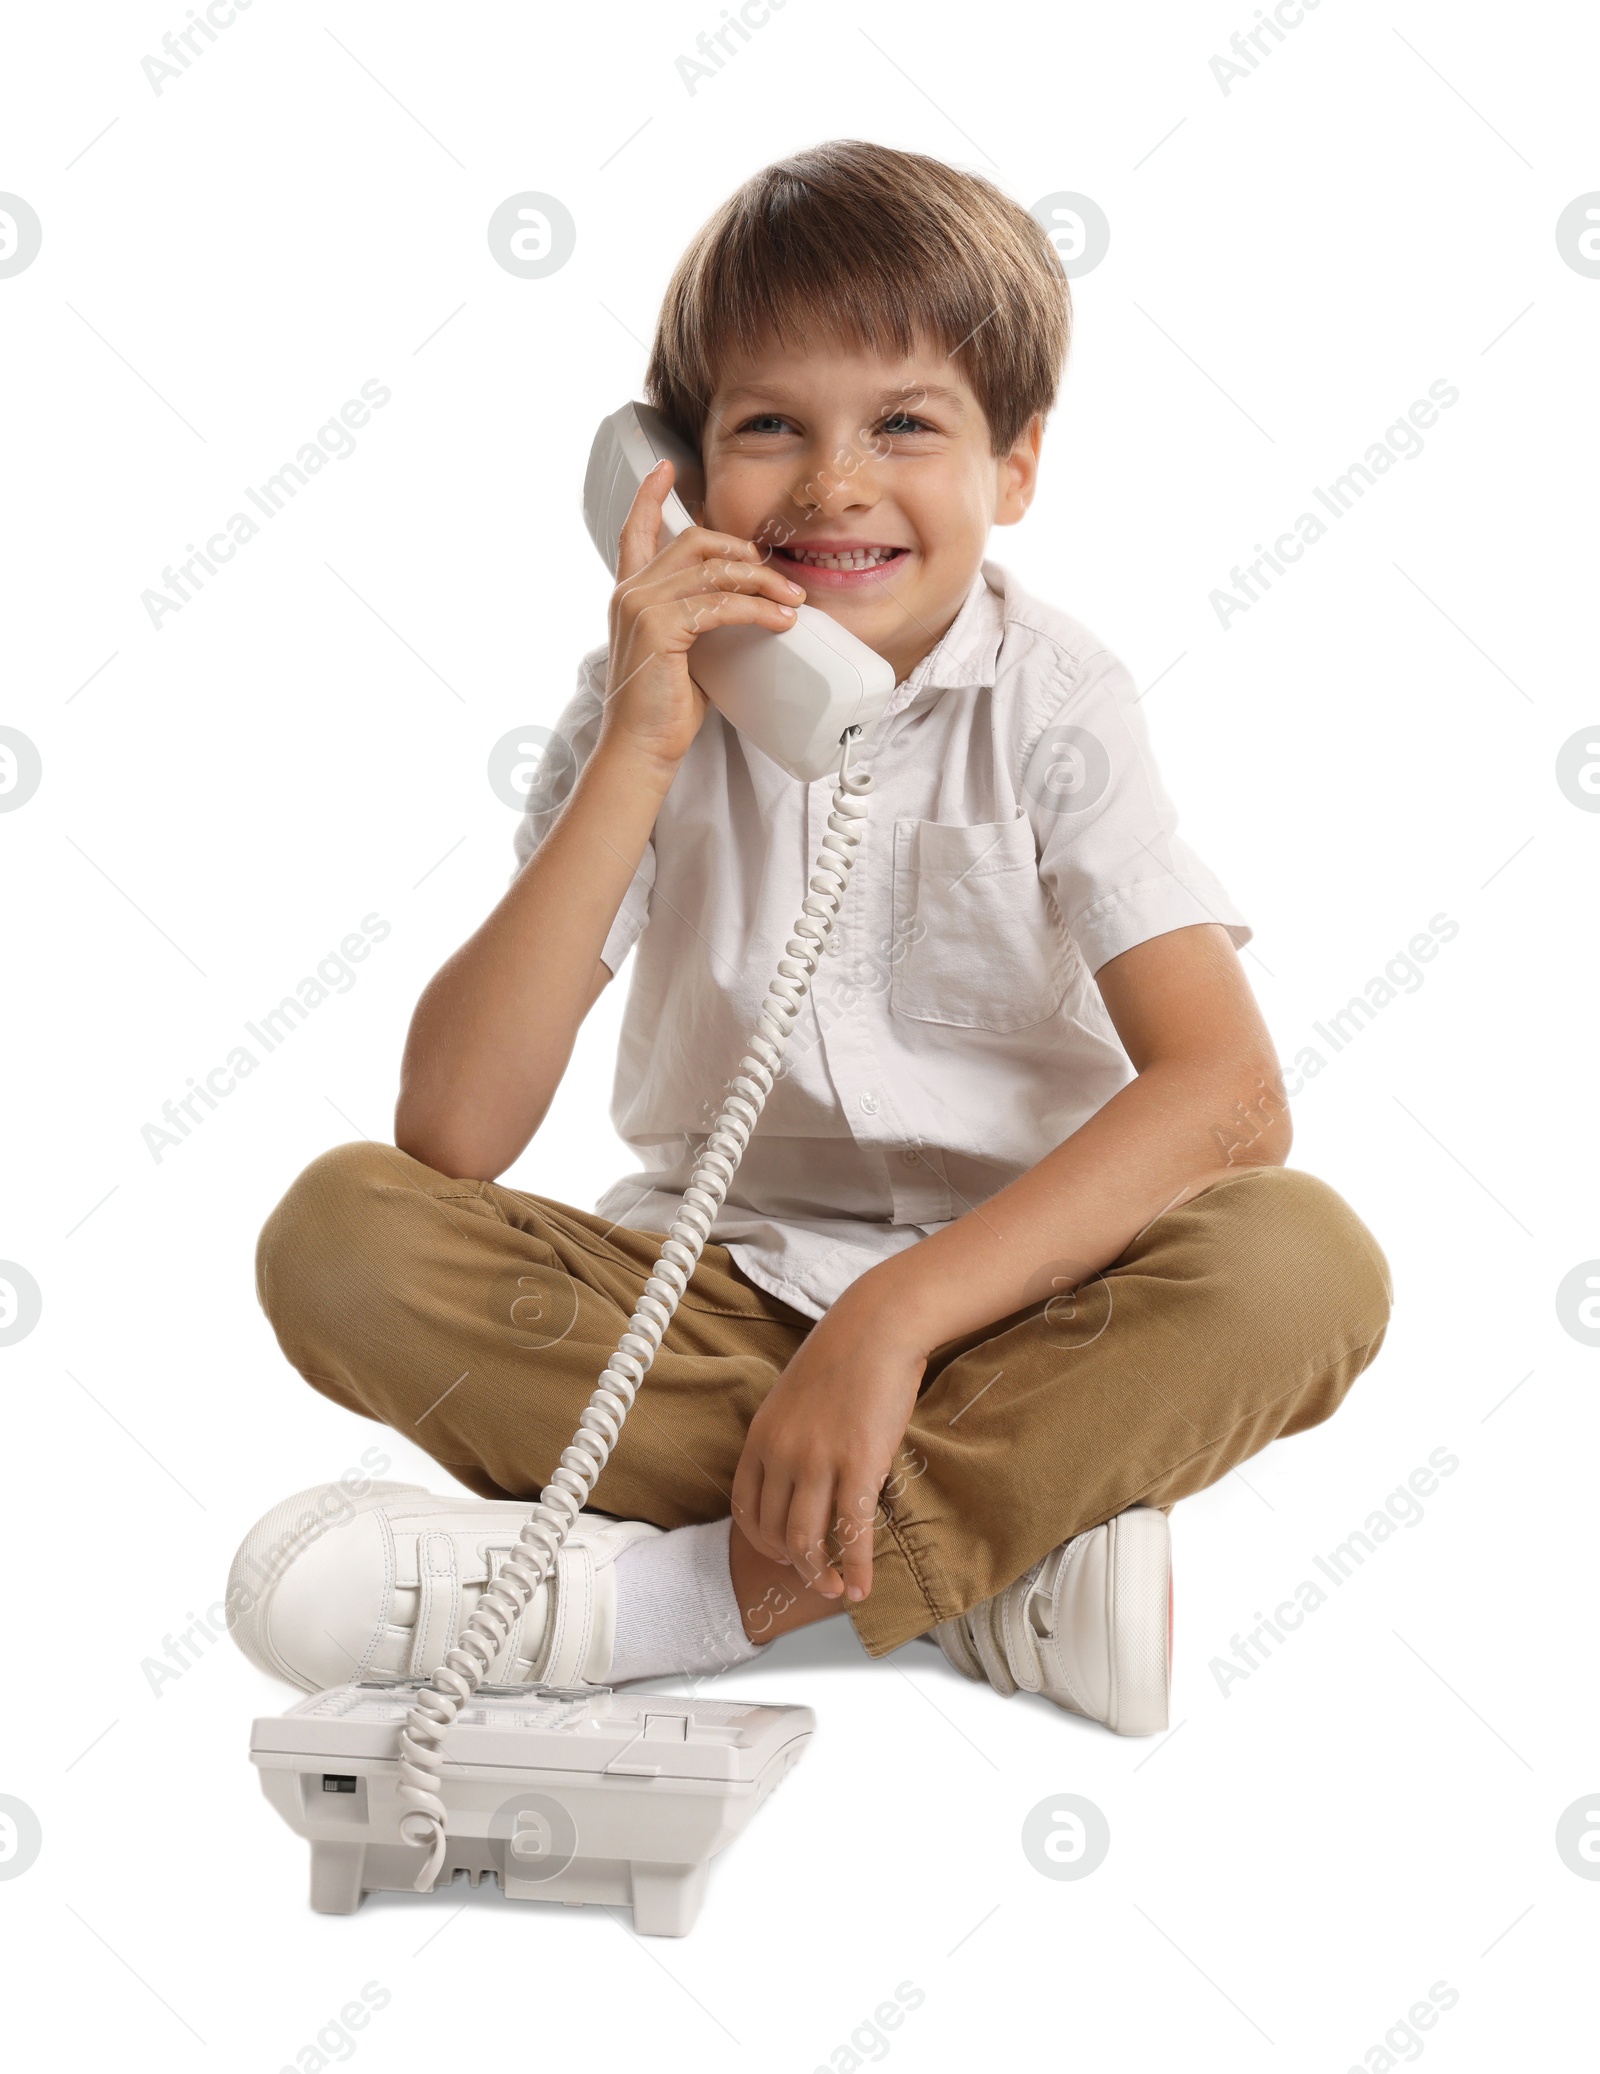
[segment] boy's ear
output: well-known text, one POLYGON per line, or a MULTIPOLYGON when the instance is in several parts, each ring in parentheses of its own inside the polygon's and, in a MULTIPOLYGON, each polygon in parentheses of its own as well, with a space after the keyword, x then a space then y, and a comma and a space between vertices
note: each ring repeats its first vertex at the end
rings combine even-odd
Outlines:
POLYGON ((997 501, 994 524, 1014 524, 1021 519, 1031 503, 1036 488, 1042 446, 1043 416, 1036 412, 1025 426, 1008 454, 997 458, 997 501))

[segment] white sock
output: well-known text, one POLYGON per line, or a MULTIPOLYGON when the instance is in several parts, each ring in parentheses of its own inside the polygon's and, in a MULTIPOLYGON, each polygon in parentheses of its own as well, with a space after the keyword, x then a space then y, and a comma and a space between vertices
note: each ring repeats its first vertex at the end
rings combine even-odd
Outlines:
POLYGON ((754 1658, 771 1644, 757 1644, 746 1637, 729 1569, 730 1518, 668 1531, 630 1546, 616 1559, 616 1627, 609 1678, 618 1683, 676 1673, 716 1673, 754 1658))

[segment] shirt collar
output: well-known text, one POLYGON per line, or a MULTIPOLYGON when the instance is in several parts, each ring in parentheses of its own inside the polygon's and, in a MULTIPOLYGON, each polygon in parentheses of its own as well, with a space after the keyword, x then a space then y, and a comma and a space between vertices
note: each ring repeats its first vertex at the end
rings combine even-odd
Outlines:
POLYGON ((954 620, 934 647, 895 688, 883 718, 892 718, 925 692, 990 688, 994 685, 1004 624, 1005 573, 997 564, 983 561, 954 620))

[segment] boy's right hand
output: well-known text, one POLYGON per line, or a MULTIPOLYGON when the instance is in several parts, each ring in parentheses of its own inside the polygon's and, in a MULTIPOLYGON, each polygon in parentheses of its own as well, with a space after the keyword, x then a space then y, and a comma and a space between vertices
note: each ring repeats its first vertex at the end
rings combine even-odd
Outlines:
POLYGON ((709 702, 690 677, 689 653, 698 634, 717 625, 758 624, 780 633, 792 626, 805 592, 778 572, 752 541, 694 526, 657 552, 661 512, 674 481, 673 463, 664 460, 641 483, 619 537, 618 580, 609 608, 610 637, 605 709, 600 740, 622 738, 660 766, 669 779, 699 731, 709 702))

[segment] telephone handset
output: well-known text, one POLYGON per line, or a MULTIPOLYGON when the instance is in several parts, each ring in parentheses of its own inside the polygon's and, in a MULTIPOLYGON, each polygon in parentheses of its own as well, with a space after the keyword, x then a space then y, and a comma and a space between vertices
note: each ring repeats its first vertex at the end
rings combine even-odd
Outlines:
MULTIPOLYGON (((698 636, 688 658, 691 677, 729 722, 798 780, 810 783, 837 766, 840 737, 851 725, 864 730, 881 716, 897 682, 893 666, 818 608, 802 604, 792 627, 781 633, 750 625, 713 628, 698 636)), ((660 546, 689 528, 704 496, 700 457, 652 406, 632 401, 601 422, 592 445, 584 488, 584 513, 589 533, 614 577, 617 573, 619 534, 640 484, 660 459, 672 460, 675 484, 663 507, 660 546)))
MULTIPOLYGON (((312 1907, 349 1913, 371 1889, 431 1891, 463 1870, 474 1884, 490 1871, 509 1898, 632 1903, 636 1932, 681 1936, 696 1918, 710 1858, 746 1821, 807 1745, 815 1722, 809 1708, 706 1705, 672 1696, 483 1685, 596 1485, 715 1222, 771 1089, 845 892, 864 827, 873 777, 851 754, 894 690, 894 669, 819 611, 803 606, 792 629, 714 628, 694 641, 691 674, 732 724, 803 782, 837 769, 827 825, 792 932, 639 1302, 529 1518, 431 1679, 355 1680, 304 1700, 285 1716, 257 1720, 251 1750, 269 1800, 312 1845, 312 1907)), ((602 424, 591 455, 584 499, 589 530, 614 573, 619 530, 639 483, 658 458, 671 457, 689 503, 697 502, 698 460, 645 405, 630 404, 602 424)), ((675 534, 693 521, 674 490, 664 515, 675 534)))

